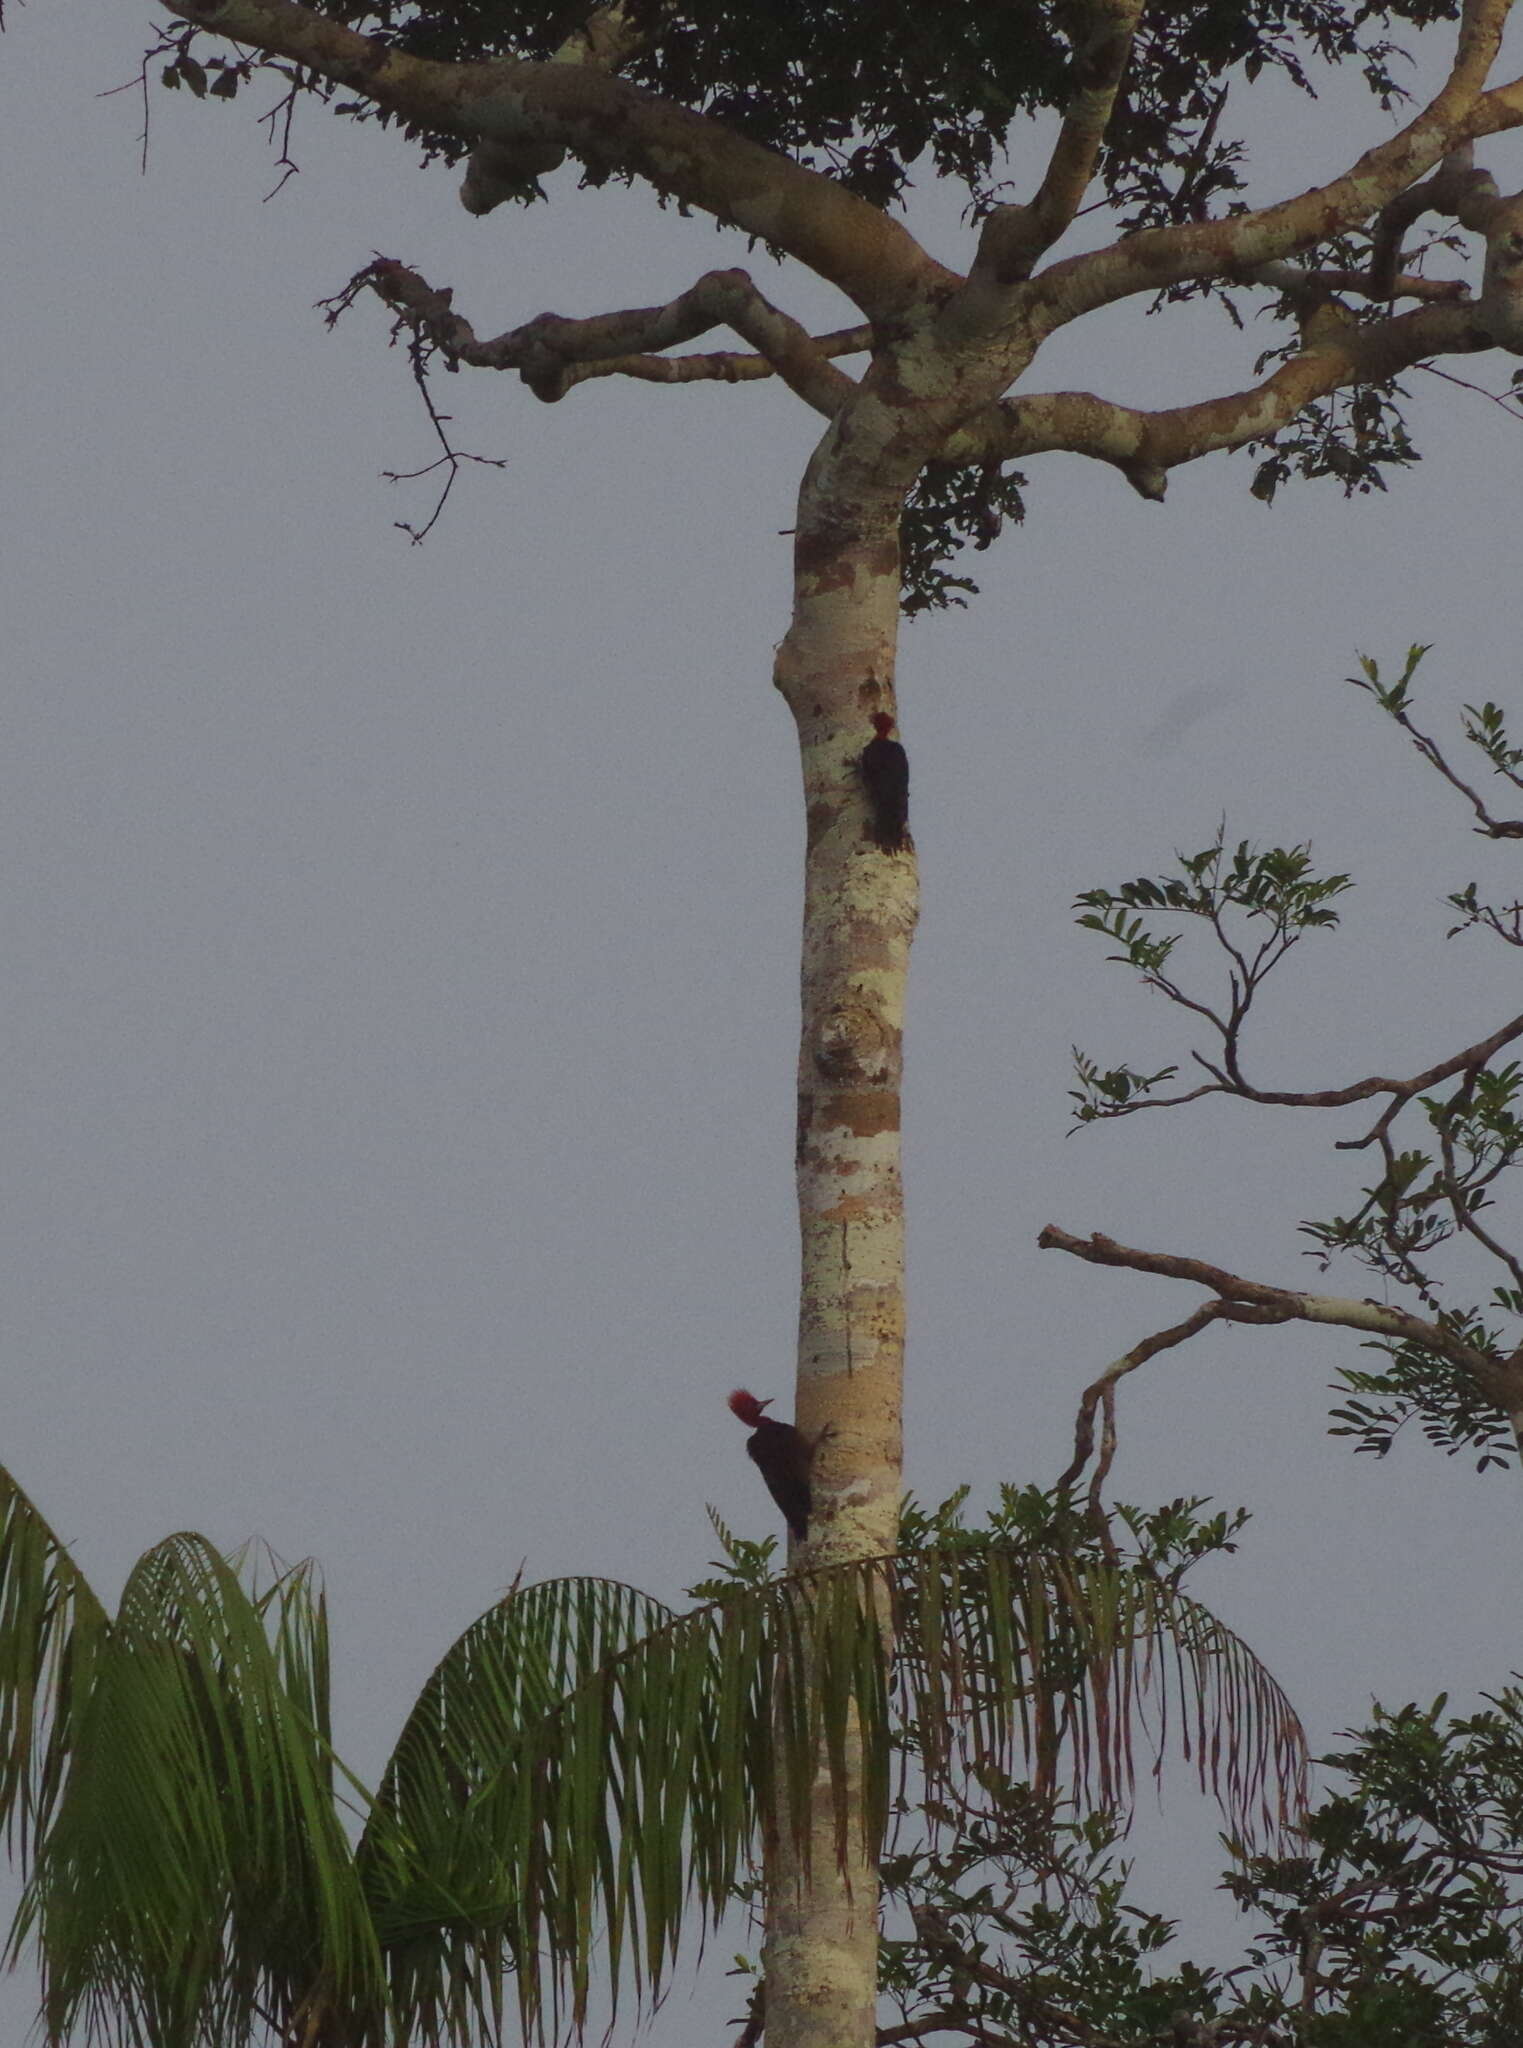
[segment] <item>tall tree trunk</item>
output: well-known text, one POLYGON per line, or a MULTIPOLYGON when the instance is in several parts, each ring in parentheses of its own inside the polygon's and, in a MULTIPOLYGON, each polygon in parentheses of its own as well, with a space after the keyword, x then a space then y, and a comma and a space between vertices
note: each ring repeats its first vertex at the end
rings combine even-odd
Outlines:
MULTIPOLYGON (((895 712, 893 683, 900 601, 897 490, 855 490, 849 451, 835 429, 824 437, 800 493, 793 624, 778 653, 775 678, 798 723, 806 803, 807 833, 796 1164, 802 1259, 796 1416, 806 1433, 827 1432, 816 1461, 808 1559, 834 1563, 894 1549, 901 1487, 904 1316, 900 1093, 905 980, 919 897, 914 850, 885 854, 870 840, 859 763, 875 711, 895 712)), ((767 2048, 870 2048, 875 2038, 877 1939, 876 1849, 853 1816, 850 1860, 840 1867, 828 1775, 815 1786, 810 1854, 801 1860, 783 1827, 771 1842, 765 1951, 767 2048)))

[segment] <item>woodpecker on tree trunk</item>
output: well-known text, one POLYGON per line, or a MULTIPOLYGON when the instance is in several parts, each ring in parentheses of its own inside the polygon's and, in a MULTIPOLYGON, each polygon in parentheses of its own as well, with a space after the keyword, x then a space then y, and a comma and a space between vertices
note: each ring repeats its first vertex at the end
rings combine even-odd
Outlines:
POLYGON ((909 769, 905 748, 891 736, 896 720, 887 712, 877 712, 871 717, 876 735, 864 748, 858 764, 870 807, 869 836, 884 853, 902 852, 908 843, 907 825, 909 769))
POLYGON ((763 1411, 772 1404, 770 1400, 760 1400, 742 1388, 729 1395, 728 1407, 740 1420, 753 1428, 746 1447, 796 1540, 802 1542, 807 1538, 811 1503, 810 1473, 815 1445, 794 1425, 766 1417, 763 1411))

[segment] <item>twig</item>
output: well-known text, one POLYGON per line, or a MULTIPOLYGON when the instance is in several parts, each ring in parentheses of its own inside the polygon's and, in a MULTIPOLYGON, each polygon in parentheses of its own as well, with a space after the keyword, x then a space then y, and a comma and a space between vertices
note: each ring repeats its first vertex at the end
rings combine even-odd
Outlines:
POLYGON ((750 1995, 746 2019, 734 2043, 734 2048, 754 2048, 762 2039, 765 2029, 765 1981, 759 1978, 750 1995))
POLYGON ((1177 1346, 1228 1313, 1220 1300, 1206 1303, 1185 1320, 1145 1338, 1115 1361, 1084 1390, 1075 1426, 1075 1448, 1073 1460, 1056 1483, 1060 1491, 1074 1483, 1094 1452, 1094 1422, 1097 1406, 1103 1410, 1101 1455, 1089 1488, 1089 1506, 1099 1528, 1106 1529, 1100 1494, 1114 1459, 1117 1442, 1115 1428, 1115 1386, 1120 1379, 1163 1350, 1177 1346))
POLYGON ((1471 392, 1484 397, 1500 407, 1511 419, 1523 423, 1523 406, 1515 392, 1497 393, 1447 371, 1439 369, 1433 362, 1418 364, 1417 368, 1471 392))
POLYGON ((490 458, 455 449, 444 429, 452 417, 439 411, 434 402, 427 378, 426 343, 415 333, 408 342, 414 378, 422 396, 433 430, 444 451, 433 462, 414 472, 382 471, 384 479, 393 483, 417 479, 445 466, 449 472, 429 519, 419 529, 404 521, 394 522, 398 529, 408 534, 413 545, 420 545, 439 519, 463 465, 469 463, 505 468, 507 458, 490 458))

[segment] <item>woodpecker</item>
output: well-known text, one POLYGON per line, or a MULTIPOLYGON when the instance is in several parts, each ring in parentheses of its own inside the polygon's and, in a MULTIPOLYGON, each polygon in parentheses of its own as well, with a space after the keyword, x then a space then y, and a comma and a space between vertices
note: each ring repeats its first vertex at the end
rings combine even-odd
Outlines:
POLYGON ((908 843, 907 829, 909 768, 905 748, 891 736, 896 720, 884 711, 872 715, 876 736, 863 748, 859 766, 871 813, 869 836, 884 853, 902 852, 908 843))
POLYGON ((806 1540, 811 1506, 810 1474, 814 1445, 795 1425, 766 1417, 763 1411, 772 1404, 770 1400, 759 1400, 747 1390, 738 1389, 729 1396, 728 1405, 737 1418, 753 1428, 746 1447, 796 1540, 806 1540))

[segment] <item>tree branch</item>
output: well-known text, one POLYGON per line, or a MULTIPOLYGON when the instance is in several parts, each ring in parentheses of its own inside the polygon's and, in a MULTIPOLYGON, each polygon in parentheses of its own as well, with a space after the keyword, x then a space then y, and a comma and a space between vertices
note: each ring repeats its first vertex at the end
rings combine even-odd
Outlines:
POLYGON ((732 2048, 757 2048, 765 2033, 765 1980, 759 1978, 753 1987, 748 2000, 746 2018, 732 2048))
POLYGON ((176 0, 176 15, 200 28, 294 62, 422 125, 513 147, 529 142, 563 147, 587 163, 630 172, 657 189, 788 252, 843 292, 871 318, 885 318, 921 302, 928 288, 952 286, 957 278, 928 255, 900 222, 832 180, 691 110, 634 86, 591 63, 536 63, 514 59, 456 65, 416 57, 287 0, 176 0))
MULTIPOLYGON (((967 290, 982 323, 991 325, 1000 317, 1005 289, 1028 278, 1038 257, 1057 242, 1071 225, 1090 183, 1130 55, 1144 0, 1096 0, 1079 10, 1087 30, 1075 39, 1072 95, 1041 184, 1030 205, 999 206, 986 218, 967 290)), ((966 310, 949 316, 960 325, 967 325, 966 310)))
MULTIPOLYGON (((1492 839, 1523 838, 1523 819, 1504 819, 1493 816, 1481 795, 1452 768, 1437 743, 1414 723, 1402 702, 1389 701, 1368 676, 1352 676, 1347 679, 1357 687, 1376 697, 1393 721, 1407 733, 1415 748, 1448 783, 1468 800, 1478 821, 1473 830, 1492 839)), ((1508 778, 1518 784, 1519 778, 1515 775, 1508 778)))
POLYGON ((1289 262, 1273 262, 1258 267, 1246 281, 1274 288, 1289 298, 1321 297, 1334 293, 1385 299, 1408 297, 1423 302, 1462 302, 1470 299, 1470 286, 1461 278, 1430 278, 1414 272, 1392 273, 1389 278, 1377 278, 1375 273, 1336 268, 1306 269, 1289 262))
POLYGON ((665 306, 620 310, 578 319, 545 313, 490 340, 479 340, 471 323, 454 311, 450 290, 431 287, 419 273, 390 258, 377 258, 330 303, 330 322, 365 286, 452 363, 519 372, 525 384, 544 402, 557 402, 573 385, 594 375, 627 374, 651 381, 678 382, 725 376, 748 359, 731 356, 668 358, 652 354, 726 324, 758 350, 758 368, 735 371, 736 377, 778 374, 796 394, 829 419, 857 386, 829 358, 871 346, 870 329, 850 329, 817 339, 759 292, 745 271, 713 271, 665 306))
MULTIPOLYGON (((671 385, 702 382, 734 383, 766 380, 777 374, 774 364, 762 356, 722 350, 673 356, 632 355, 567 366, 563 374, 566 389, 587 380, 616 375, 647 382, 671 385)), ((812 338, 821 356, 832 357, 868 352, 872 346, 872 328, 863 326, 812 338)))
MULTIPOLYGON (((484 215, 503 202, 521 195, 526 184, 558 168, 566 153, 561 144, 531 143, 517 146, 503 142, 481 142, 471 153, 459 194, 462 205, 474 215, 484 215)), ((553 63, 584 64, 613 73, 651 43, 653 22, 645 26, 635 23, 620 0, 596 9, 568 36, 548 61, 553 63)))
POLYGON ((1468 140, 1446 157, 1434 176, 1400 195, 1383 209, 1377 224, 1372 255, 1372 276, 1393 296, 1402 235, 1426 211, 1449 214, 1467 229, 1484 237, 1488 253, 1477 317, 1494 344, 1523 353, 1523 195, 1503 196, 1491 174, 1474 167, 1472 143, 1468 140))
POLYGON ((1337 315, 1307 323, 1305 347, 1256 385, 1241 391, 1153 413, 1083 392, 1060 392, 1008 398, 985 410, 950 439, 947 460, 1001 462, 1059 449, 1112 463, 1142 496, 1162 500, 1171 468, 1213 452, 1264 440, 1289 423, 1307 404, 1349 384, 1384 381, 1434 354, 1473 352, 1489 345, 1472 306, 1441 302, 1367 326, 1347 324, 1337 315))
POLYGON ((1146 230, 1103 249, 1066 258, 1039 274, 1029 286, 1022 312, 1041 336, 1102 305, 1192 279, 1238 275, 1313 247, 1372 217, 1467 138, 1523 122, 1523 84, 1485 94, 1486 78, 1497 55, 1512 0, 1464 0, 1454 63, 1439 93, 1397 135, 1365 152, 1347 172, 1319 187, 1266 207, 1214 221, 1146 230))
MULTIPOLYGON (((1216 1078, 1176 1096, 1153 1096, 1115 1105, 1104 1112, 1110 1119, 1144 1109, 1180 1106, 1218 1092, 1264 1105, 1339 1108, 1386 1093, 1391 1099, 1377 1122, 1364 1137, 1337 1141, 1337 1149, 1363 1149, 1378 1139, 1407 1102, 1434 1086, 1461 1073, 1478 1071, 1500 1050, 1523 1034, 1522 1012, 1488 1036, 1405 1080, 1375 1074, 1342 1087, 1317 1090, 1264 1090, 1248 1082, 1239 1071, 1229 1075, 1196 1054, 1194 1058, 1216 1078)), ((1186 1003, 1185 1007, 1199 1010, 1201 1005, 1186 1003)))
POLYGON ((1444 1358, 1469 1376, 1485 1396, 1512 1419, 1523 1413, 1523 1350, 1498 1360, 1460 1337, 1453 1330, 1403 1309, 1378 1302, 1318 1295, 1248 1280, 1199 1259, 1132 1249, 1098 1233, 1080 1239, 1051 1224, 1038 1235, 1039 1248, 1058 1248, 1090 1263, 1186 1280, 1206 1288, 1218 1297, 1220 1317, 1233 1321, 1301 1321, 1349 1328, 1396 1340, 1444 1358))
POLYGON ((1223 1319, 1227 1312, 1221 1301, 1206 1302, 1185 1320, 1139 1341, 1096 1378, 1084 1391, 1075 1425, 1075 1447, 1073 1459, 1057 1482, 1059 1491, 1073 1485, 1093 1455, 1096 1408, 1103 1410, 1101 1454, 1089 1488, 1089 1510, 1103 1529, 1104 1525, 1101 1494, 1117 1448, 1115 1421, 1115 1389, 1118 1381, 1158 1353, 1185 1342, 1213 1322, 1223 1319))
POLYGON ((1065 114, 1059 136, 1031 209, 1043 238, 1042 248, 1053 245, 1070 226, 1090 184, 1130 56, 1144 0, 1090 0, 1083 10, 1088 31, 1075 53, 1075 90, 1065 114))

